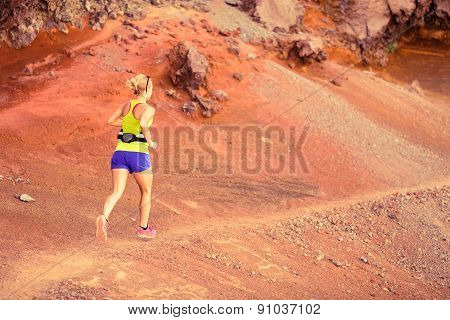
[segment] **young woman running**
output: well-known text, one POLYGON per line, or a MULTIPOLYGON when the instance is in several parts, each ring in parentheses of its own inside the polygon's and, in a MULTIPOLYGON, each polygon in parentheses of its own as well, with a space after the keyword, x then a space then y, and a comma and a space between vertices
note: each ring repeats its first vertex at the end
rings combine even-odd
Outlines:
POLYGON ((119 108, 112 114, 108 121, 108 125, 121 127, 118 137, 118 143, 111 160, 111 166, 113 185, 113 191, 107 198, 104 205, 103 213, 97 218, 96 223, 97 230, 96 233, 98 239, 106 242, 107 236, 107 225, 110 214, 116 204, 121 197, 125 189, 127 180, 129 174, 133 175, 139 187, 141 195, 140 206, 140 226, 137 231, 137 237, 145 239, 149 239, 156 236, 156 231, 148 225, 148 221, 151 207, 151 193, 153 177, 150 157, 149 152, 149 147, 156 148, 157 144, 152 142, 149 129, 153 122, 153 118, 155 113, 155 109, 147 104, 152 94, 152 82, 149 76, 140 74, 127 81, 127 86, 132 89, 137 97, 119 108))

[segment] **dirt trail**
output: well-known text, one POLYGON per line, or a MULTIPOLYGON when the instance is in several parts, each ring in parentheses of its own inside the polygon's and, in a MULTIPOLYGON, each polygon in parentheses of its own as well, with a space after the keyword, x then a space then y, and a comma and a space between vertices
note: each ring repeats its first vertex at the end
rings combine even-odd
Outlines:
MULTIPOLYGON (((356 68, 347 73, 340 88, 326 82, 345 67, 332 61, 316 66, 291 68, 263 48, 243 43, 240 39, 240 58, 229 52, 226 38, 204 28, 201 21, 207 15, 192 11, 180 11, 169 7, 156 10, 136 26, 148 30, 146 38, 136 39, 132 30, 116 21, 92 36, 43 37, 18 58, 2 65, 0 109, 0 176, 0 231, 0 296, 6 298, 40 298, 83 299, 87 298, 212 299, 262 298, 266 299, 389 298, 448 298, 448 251, 449 231, 448 200, 449 166, 448 99, 425 93, 421 95, 356 68), (137 217, 138 189, 132 180, 112 216, 109 242, 103 246, 93 241, 93 223, 110 188, 109 159, 114 148, 116 131, 103 124, 113 108, 130 98, 122 82, 130 76, 130 71, 151 74, 155 85, 152 101, 157 111, 155 126, 161 146, 168 147, 152 155, 162 169, 156 173, 152 218, 159 235, 153 242, 141 243, 134 238, 137 217), (178 152, 165 128, 172 130, 185 124, 198 129, 203 125, 234 125, 244 129, 250 124, 263 125, 272 120, 281 127, 310 128, 302 149, 308 169, 306 174, 297 159, 295 173, 281 172, 275 177, 265 170, 253 175, 242 169, 242 141, 236 138, 231 145, 233 173, 226 173, 229 140, 222 131, 210 145, 217 153, 218 173, 211 175, 197 170, 184 174, 173 170, 174 163, 188 163, 189 147, 199 156, 204 152, 194 141, 186 141, 178 152), (225 90, 229 97, 220 113, 210 119, 191 119, 180 110, 188 95, 180 90, 178 99, 165 94, 172 86, 167 76, 167 52, 178 40, 192 40, 211 63, 211 88, 225 90), (41 67, 33 76, 22 75, 21 66, 43 60, 48 53, 60 57, 59 64, 41 67), (18 193, 28 193, 37 199, 35 203, 22 203, 13 197, 18 193), (281 116, 277 116, 300 99, 312 95, 308 99, 281 116), (36 48, 51 45, 53 50, 44 54, 36 48), (70 46, 75 54, 72 58, 62 51, 70 46), (234 72, 243 73, 242 82, 232 78, 234 72), (123 40, 118 45, 113 34, 120 34, 123 40)), ((287 157, 291 146, 273 137, 265 137, 266 143, 287 157)), ((16 51, 1 47, 0 58, 13 56, 16 51)))

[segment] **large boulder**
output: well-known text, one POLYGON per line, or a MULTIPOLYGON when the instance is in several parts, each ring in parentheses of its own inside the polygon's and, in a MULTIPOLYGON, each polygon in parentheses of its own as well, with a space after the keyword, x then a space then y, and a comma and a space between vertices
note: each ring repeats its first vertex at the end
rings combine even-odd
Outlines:
POLYGON ((207 77, 209 70, 209 63, 205 56, 198 52, 193 43, 188 41, 181 41, 170 51, 168 57, 170 66, 169 75, 174 85, 181 88, 187 89, 188 91, 193 90, 197 90, 202 86, 207 86, 207 77))
POLYGON ((450 14, 450 1, 446 0, 434 0, 434 3, 436 7, 436 13, 437 17, 445 21, 446 21, 446 26, 447 28, 449 24, 450 14))
POLYGON ((383 65, 387 60, 388 51, 384 48, 399 40, 400 36, 408 30, 413 30, 415 26, 428 26, 444 30, 448 27, 450 4, 449 0, 335 0, 330 0, 323 3, 325 13, 329 15, 335 21, 338 32, 348 42, 355 44, 360 48, 363 61, 368 63, 373 62, 377 62, 383 65))
POLYGON ((278 49, 281 53, 281 57, 285 59, 290 59, 299 60, 304 63, 310 63, 315 61, 320 62, 326 59, 327 56, 324 50, 324 44, 320 38, 300 33, 293 35, 279 35, 277 38, 277 45, 278 49))
MULTIPOLYGON (((383 33, 390 20, 390 14, 387 0, 368 0, 352 1, 332 0, 325 3, 325 10, 335 21, 340 31, 359 40, 363 40, 369 37, 374 37, 383 33)), ((399 2, 394 0, 393 0, 393 2, 399 2)))
POLYGON ((321 39, 317 38, 313 38, 311 39, 302 39, 295 41, 293 46, 291 49, 291 54, 293 54, 297 57, 302 61, 306 63, 310 63, 314 61, 320 62, 326 59, 327 55, 323 49, 323 43, 321 39))
POLYGON ((384 38, 386 39, 397 35, 410 25, 416 24, 435 7, 437 12, 434 14, 441 18, 446 18, 445 12, 449 5, 449 0, 360 0, 356 1, 330 0, 324 3, 324 11, 332 17, 342 33, 354 38, 360 42, 372 42, 376 43, 378 39, 384 38))
POLYGON ((266 27, 271 30, 277 30, 288 31, 292 28, 301 25, 304 14, 304 7, 296 0, 242 0, 240 3, 240 8, 266 27))
POLYGON ((416 4, 414 0, 387 0, 387 4, 391 14, 396 20, 397 21, 403 23, 407 21, 414 11, 416 7, 416 4))

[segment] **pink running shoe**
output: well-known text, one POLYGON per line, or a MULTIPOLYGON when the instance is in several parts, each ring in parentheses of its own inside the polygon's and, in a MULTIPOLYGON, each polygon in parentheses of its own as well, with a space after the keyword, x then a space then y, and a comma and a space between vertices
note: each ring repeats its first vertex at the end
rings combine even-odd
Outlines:
POLYGON ((102 241, 106 241, 107 239, 107 223, 106 219, 104 215, 101 215, 97 217, 96 224, 96 236, 98 240, 102 241))
POLYGON ((137 237, 143 239, 151 239, 155 237, 156 237, 156 229, 155 231, 152 227, 148 226, 149 227, 145 230, 140 227, 138 228, 137 233, 137 237))

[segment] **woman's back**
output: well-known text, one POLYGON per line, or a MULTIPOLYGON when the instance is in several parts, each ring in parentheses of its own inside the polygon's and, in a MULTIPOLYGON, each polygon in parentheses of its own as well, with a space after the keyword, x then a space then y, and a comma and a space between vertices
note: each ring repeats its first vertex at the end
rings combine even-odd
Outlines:
MULTIPOLYGON (((143 112, 139 112, 138 118, 136 117, 137 113, 135 110, 137 105, 144 104, 146 103, 144 102, 134 99, 130 101, 129 108, 127 106, 128 111, 124 110, 127 113, 123 116, 122 123, 122 128, 119 133, 117 146, 115 151, 125 151, 134 152, 149 153, 148 144, 145 140, 140 123, 140 119, 139 119, 143 112), (134 134, 137 140, 132 142, 127 143, 122 140, 123 134, 134 134)), ((154 121, 152 117, 148 125, 150 127, 154 121)))

